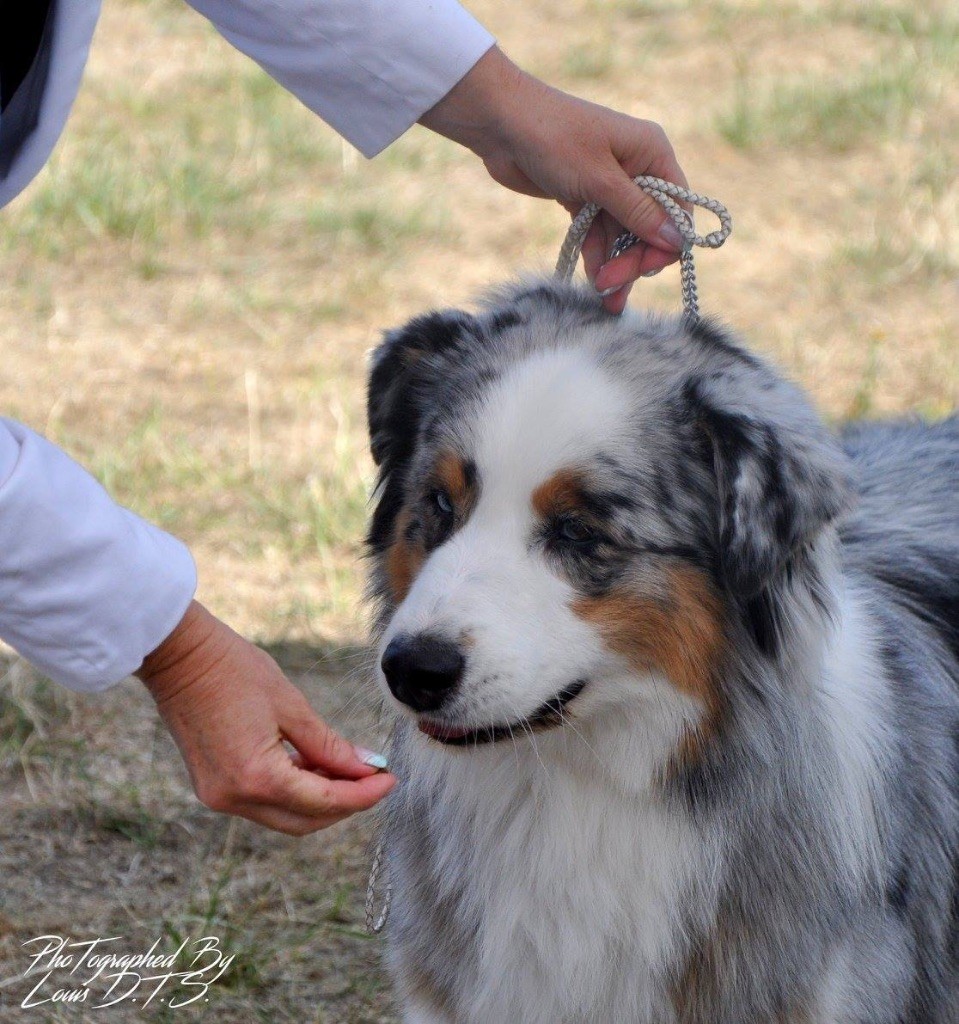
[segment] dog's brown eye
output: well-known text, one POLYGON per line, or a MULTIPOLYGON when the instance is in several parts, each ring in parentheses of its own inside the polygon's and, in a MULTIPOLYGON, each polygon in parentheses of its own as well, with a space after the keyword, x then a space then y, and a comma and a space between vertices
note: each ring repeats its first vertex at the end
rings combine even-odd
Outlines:
POLYGON ((445 517, 453 515, 454 511, 454 506, 452 501, 448 494, 441 490, 437 489, 432 492, 431 497, 431 501, 437 511, 445 517))

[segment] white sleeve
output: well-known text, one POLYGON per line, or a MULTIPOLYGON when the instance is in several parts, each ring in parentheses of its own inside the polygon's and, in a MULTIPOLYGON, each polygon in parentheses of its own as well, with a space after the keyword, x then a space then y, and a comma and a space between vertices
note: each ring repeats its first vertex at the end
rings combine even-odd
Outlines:
POLYGON ((7 176, 0 178, 0 209, 25 189, 47 161, 62 132, 76 96, 87 60, 90 44, 100 11, 100 0, 57 0, 49 73, 43 92, 38 124, 15 157, 7 176))
POLYGON ((196 587, 194 562, 184 544, 115 503, 97 481, 59 449, 21 424, 0 418, 0 603, 0 637, 57 682, 80 691, 103 690, 136 670, 145 656, 159 646, 185 614, 196 587))
POLYGON ((425 112, 446 95, 496 40, 454 0, 187 0, 197 10, 211 20, 231 44, 254 59, 274 78, 370 158, 408 129, 425 112))

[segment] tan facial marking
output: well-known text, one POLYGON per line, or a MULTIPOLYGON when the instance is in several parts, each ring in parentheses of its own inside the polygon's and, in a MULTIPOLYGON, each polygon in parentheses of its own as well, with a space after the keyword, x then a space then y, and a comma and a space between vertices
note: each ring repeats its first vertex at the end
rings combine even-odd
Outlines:
POLYGON ((532 508, 540 518, 545 519, 563 512, 572 512, 577 510, 581 504, 582 482, 580 476, 572 470, 561 470, 537 487, 531 495, 532 508))
POLYGON ((714 697, 712 670, 722 644, 723 634, 719 603, 701 572, 687 567, 670 569, 666 574, 666 596, 659 601, 622 591, 599 597, 581 597, 573 605, 574 613, 597 627, 610 647, 643 671, 654 667, 662 671, 678 689, 710 705, 714 697))
MULTIPOLYGON (((393 540, 386 554, 385 561, 386 574, 395 604, 399 604, 406 596, 426 559, 426 550, 421 542, 409 540, 408 530, 412 517, 411 509, 405 505, 397 517, 393 540)), ((475 500, 475 482, 470 480, 464 460, 454 453, 446 452, 439 456, 432 475, 432 480, 448 494, 456 510, 457 520, 461 522, 467 517, 475 500)))
POLYGON ((397 517, 393 540, 386 554, 385 563, 386 576, 391 589, 394 602, 398 604, 403 601, 425 560, 425 551, 421 544, 412 542, 407 535, 410 517, 408 508, 403 508, 397 517))
POLYGON ((464 515, 472 503, 474 496, 475 485, 468 477, 464 460, 456 454, 447 452, 441 455, 438 460, 434 472, 434 479, 448 494, 457 510, 458 515, 464 515))
POLYGON ((653 599, 622 591, 599 597, 581 597, 571 606, 574 613, 597 628, 609 646, 641 671, 660 670, 679 691, 700 701, 706 712, 705 720, 698 730, 685 732, 673 760, 685 761, 696 757, 705 738, 713 731, 721 713, 721 698, 714 671, 723 647, 724 635, 720 602, 702 573, 689 567, 667 569, 663 598, 653 599))

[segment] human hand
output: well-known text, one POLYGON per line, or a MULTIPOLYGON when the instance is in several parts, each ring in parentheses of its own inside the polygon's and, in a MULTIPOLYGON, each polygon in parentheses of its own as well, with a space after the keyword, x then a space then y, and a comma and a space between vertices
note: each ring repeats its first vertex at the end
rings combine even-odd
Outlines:
POLYGON ((271 657, 233 631, 194 601, 179 626, 145 661, 136 674, 146 684, 187 765, 197 797, 212 810, 241 816, 287 834, 305 835, 373 806, 391 790, 397 779, 364 762, 365 752, 356 750, 318 718, 301 692, 288 680, 271 657), (287 740, 298 752, 292 758, 282 741, 287 740))
POLYGON ((419 120, 423 125, 470 148, 482 158, 493 179, 520 194, 556 199, 574 216, 587 202, 596 202, 604 211, 595 219, 582 249, 587 276, 604 296, 604 304, 611 314, 623 311, 632 283, 639 277, 657 272, 677 259, 684 239, 658 203, 640 190, 630 179, 645 173, 685 186, 687 182, 664 131, 655 123, 636 119, 563 93, 522 72, 494 46, 450 92, 419 120), (642 240, 615 260, 607 260, 615 239, 627 228, 642 240))

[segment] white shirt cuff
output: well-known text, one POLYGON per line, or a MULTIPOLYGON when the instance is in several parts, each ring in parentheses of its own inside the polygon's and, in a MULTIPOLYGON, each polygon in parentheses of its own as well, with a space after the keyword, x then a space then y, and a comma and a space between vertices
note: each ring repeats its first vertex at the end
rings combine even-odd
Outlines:
POLYGON ((190 553, 182 543, 115 503, 97 481, 64 453, 23 425, 0 418, 0 537, 0 637, 54 680, 74 690, 95 691, 107 688, 130 674, 173 630, 187 610, 196 588, 196 570, 190 553))
POLYGON ((397 138, 450 91, 494 43, 494 37, 454 0, 188 0, 194 8, 211 20, 231 44, 254 59, 272 76, 367 156, 371 158, 397 138))

